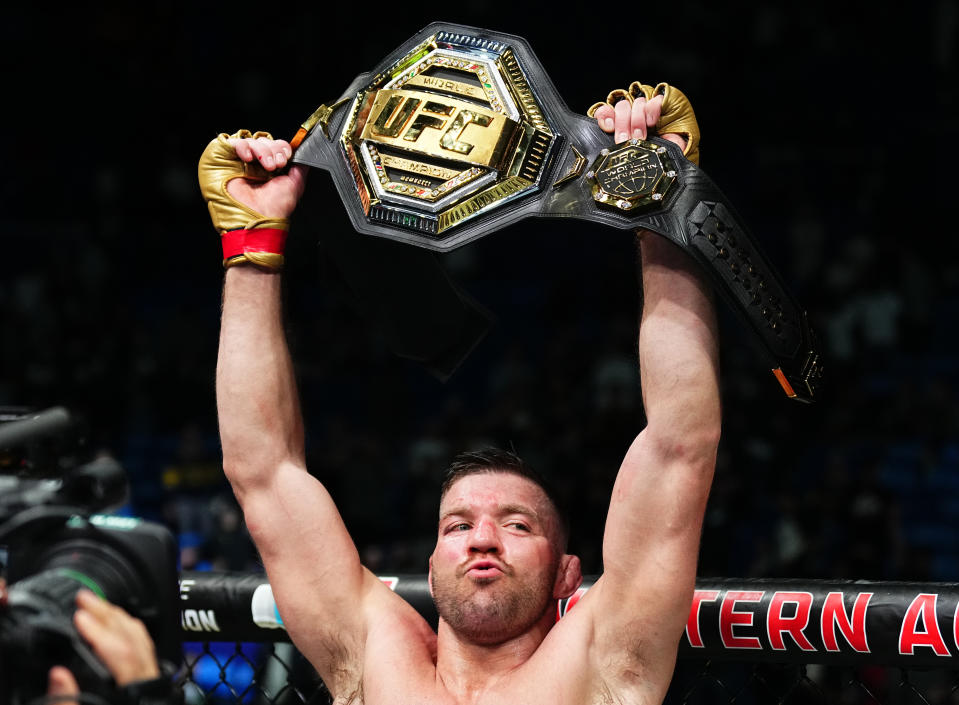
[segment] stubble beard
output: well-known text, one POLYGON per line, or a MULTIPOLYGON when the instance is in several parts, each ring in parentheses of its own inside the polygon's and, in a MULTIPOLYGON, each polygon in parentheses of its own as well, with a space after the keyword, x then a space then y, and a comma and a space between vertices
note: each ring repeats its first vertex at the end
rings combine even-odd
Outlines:
POLYGON ((492 645, 504 642, 527 631, 542 618, 551 605, 552 583, 545 575, 525 583, 505 574, 494 579, 475 581, 466 577, 439 578, 434 574, 432 580, 434 601, 439 615, 456 633, 477 644, 492 645))

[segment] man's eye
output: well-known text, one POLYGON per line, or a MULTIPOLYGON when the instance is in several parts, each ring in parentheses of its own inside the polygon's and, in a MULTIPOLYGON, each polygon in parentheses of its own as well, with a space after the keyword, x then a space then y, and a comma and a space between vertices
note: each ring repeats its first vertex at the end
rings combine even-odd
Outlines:
POLYGON ((469 525, 465 522, 461 522, 449 526, 447 530, 448 532, 459 531, 465 531, 469 529, 469 525))
POLYGON ((528 526, 524 523, 520 522, 513 522, 509 525, 519 530, 528 532, 530 530, 528 526))

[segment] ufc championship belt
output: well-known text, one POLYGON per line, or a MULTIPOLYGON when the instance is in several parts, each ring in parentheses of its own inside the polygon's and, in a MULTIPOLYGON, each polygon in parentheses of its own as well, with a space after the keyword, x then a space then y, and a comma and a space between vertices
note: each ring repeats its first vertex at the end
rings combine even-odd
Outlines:
POLYGON ((775 376, 789 397, 811 402, 823 375, 816 341, 807 316, 719 188, 676 144, 658 137, 631 140, 616 148, 591 118, 569 111, 526 41, 517 36, 446 23, 432 23, 395 50, 370 72, 359 75, 334 104, 317 108, 291 141, 296 150, 292 161, 329 171, 356 231, 438 252, 450 251, 529 217, 577 218, 624 230, 645 229, 667 238, 693 257, 708 273, 715 288, 751 330, 770 359, 775 376))

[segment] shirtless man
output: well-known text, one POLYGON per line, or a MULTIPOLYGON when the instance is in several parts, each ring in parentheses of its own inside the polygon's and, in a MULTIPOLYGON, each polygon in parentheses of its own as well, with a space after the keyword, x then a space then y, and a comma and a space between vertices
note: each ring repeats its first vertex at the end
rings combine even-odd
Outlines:
MULTIPOLYGON (((429 563, 431 587, 441 616, 436 633, 416 611, 361 565, 358 552, 326 488, 305 467, 303 430, 291 361, 283 332, 277 262, 255 265, 241 257, 226 272, 216 385, 224 466, 266 568, 280 612, 293 642, 315 667, 338 705, 566 705, 661 703, 668 688, 692 598, 700 534, 720 433, 716 323, 710 293, 685 255, 661 236, 640 234, 644 299, 638 346, 647 425, 628 449, 615 482, 603 542, 604 573, 569 615, 554 625, 555 600, 571 595, 582 581, 579 559, 567 554, 557 511, 540 485, 509 468, 466 474, 451 483, 441 500, 437 542, 429 563)), ((263 183, 234 178, 225 189, 271 228, 292 212, 305 184, 305 169, 287 166, 292 151, 286 142, 264 138, 220 137, 221 150, 277 174, 263 183)), ((650 132, 659 121, 663 98, 659 96, 596 111, 597 124, 618 142, 650 132)))

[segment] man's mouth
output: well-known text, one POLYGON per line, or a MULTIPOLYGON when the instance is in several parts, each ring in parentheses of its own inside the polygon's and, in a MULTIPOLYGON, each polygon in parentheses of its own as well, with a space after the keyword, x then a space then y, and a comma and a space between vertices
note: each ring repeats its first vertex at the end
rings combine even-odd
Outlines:
POLYGON ((497 563, 490 561, 477 561, 470 565, 466 571, 466 575, 475 578, 488 578, 504 574, 502 569, 497 563))

